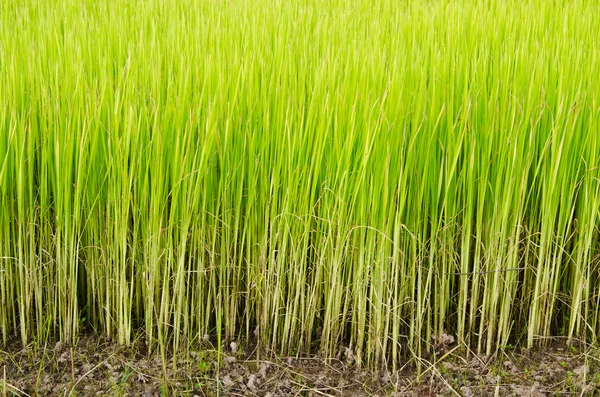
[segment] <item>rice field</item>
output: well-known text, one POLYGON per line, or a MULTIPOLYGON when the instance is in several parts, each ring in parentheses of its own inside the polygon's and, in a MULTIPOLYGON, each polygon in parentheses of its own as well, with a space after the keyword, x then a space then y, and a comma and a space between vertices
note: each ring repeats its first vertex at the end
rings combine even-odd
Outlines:
POLYGON ((69 343, 90 330, 126 345, 141 330, 149 351, 179 351, 205 339, 215 338, 219 346, 238 340, 256 340, 261 347, 285 356, 316 352, 331 358, 347 345, 362 365, 397 368, 405 357, 424 355, 434 339, 452 335, 460 346, 488 355, 510 344, 525 347, 543 346, 551 336, 597 343, 600 330, 600 5, 592 0, 323 0, 37 0, 0 2, 0 333, 3 343, 54 338, 69 343))

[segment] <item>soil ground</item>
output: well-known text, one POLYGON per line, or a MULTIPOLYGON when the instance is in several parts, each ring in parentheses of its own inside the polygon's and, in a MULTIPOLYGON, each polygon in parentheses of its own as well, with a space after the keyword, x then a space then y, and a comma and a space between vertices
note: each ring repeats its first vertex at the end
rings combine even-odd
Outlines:
POLYGON ((483 396, 600 396, 600 354, 598 350, 582 346, 568 346, 561 342, 553 341, 546 349, 533 351, 518 351, 514 348, 490 357, 471 354, 450 343, 437 350, 438 356, 422 361, 421 375, 418 377, 415 360, 409 360, 403 368, 397 371, 367 371, 357 367, 349 350, 340 350, 339 358, 327 360, 315 356, 302 358, 275 357, 257 353, 255 349, 241 347, 233 343, 222 349, 223 355, 222 366, 218 367, 218 352, 213 348, 205 348, 176 356, 177 372, 173 368, 173 358, 167 358, 168 364, 165 368, 159 354, 147 354, 145 346, 138 342, 129 347, 123 347, 97 337, 85 336, 71 346, 60 343, 44 346, 33 343, 24 347, 14 342, 0 352, 1 396, 256 396, 273 397, 296 396, 458 396, 470 397, 483 396))

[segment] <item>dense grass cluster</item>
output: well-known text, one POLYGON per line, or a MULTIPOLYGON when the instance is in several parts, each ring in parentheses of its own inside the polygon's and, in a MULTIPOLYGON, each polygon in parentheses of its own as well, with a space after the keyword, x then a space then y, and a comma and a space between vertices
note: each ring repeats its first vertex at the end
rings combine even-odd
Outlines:
POLYGON ((126 344, 136 330, 144 330, 149 349, 180 349, 209 335, 223 340, 258 337, 262 345, 285 354, 314 351, 333 356, 340 345, 350 346, 363 363, 397 365, 403 356, 422 353, 433 336, 450 333, 473 350, 489 353, 510 343, 533 346, 554 335, 596 341, 600 335, 600 9, 594 0, 476 0, 399 1, 395 0, 144 0, 0 1, 0 329, 4 343, 16 336, 24 341, 49 335, 72 341, 84 325, 126 344))

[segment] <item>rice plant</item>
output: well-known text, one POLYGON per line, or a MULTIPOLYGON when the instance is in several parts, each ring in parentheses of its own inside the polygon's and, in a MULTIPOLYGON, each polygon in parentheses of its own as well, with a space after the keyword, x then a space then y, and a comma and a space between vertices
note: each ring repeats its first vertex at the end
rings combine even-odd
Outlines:
POLYGON ((404 357, 423 354, 435 336, 452 333, 461 345, 488 355, 512 342, 527 347, 543 345, 552 335, 596 343, 600 329, 600 8, 596 1, 336 0, 165 0, 76 0, 7 1, 0 2, 0 330, 4 344, 17 336, 23 343, 46 334, 70 342, 86 327, 126 345, 136 331, 143 330, 149 351, 176 351, 211 336, 220 343, 239 338, 256 339, 262 347, 283 355, 318 352, 330 358, 347 345, 362 365, 397 367, 404 357))

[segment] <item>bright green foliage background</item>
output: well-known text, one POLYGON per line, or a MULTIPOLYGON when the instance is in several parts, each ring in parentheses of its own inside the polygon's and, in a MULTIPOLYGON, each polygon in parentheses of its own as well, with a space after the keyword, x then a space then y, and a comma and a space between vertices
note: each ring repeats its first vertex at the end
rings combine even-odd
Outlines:
POLYGON ((333 357, 340 345, 350 346, 363 364, 396 366, 402 356, 420 354, 433 337, 448 332, 475 351, 489 353, 510 343, 532 347, 552 335, 598 341, 600 324, 600 8, 594 0, 414 0, 4 0, 0 2, 0 332, 5 342, 17 335, 24 342, 48 334, 72 341, 85 325, 127 344, 136 330, 143 329, 150 349, 180 349, 211 334, 223 340, 258 336, 261 344, 285 355, 314 350, 333 357))

